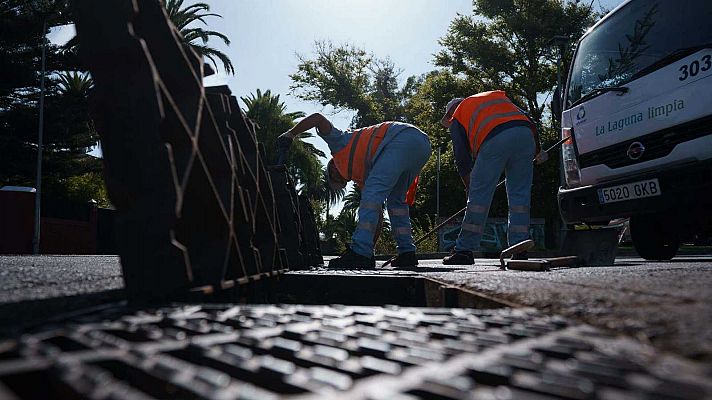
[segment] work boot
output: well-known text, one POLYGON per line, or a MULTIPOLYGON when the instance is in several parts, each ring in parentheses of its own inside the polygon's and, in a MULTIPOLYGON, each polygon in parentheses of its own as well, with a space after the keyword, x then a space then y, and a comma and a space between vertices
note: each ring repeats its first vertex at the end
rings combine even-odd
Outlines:
POLYGON ((446 256, 443 260, 443 265, 474 265, 474 259, 473 255, 471 251, 457 251, 450 255, 446 256))
POLYGON ((328 269, 375 269, 375 258, 362 256, 349 248, 340 256, 331 260, 328 265, 328 269))
POLYGON ((512 255, 511 260, 528 260, 528 253, 527 251, 523 251, 525 252, 516 253, 512 255))
POLYGON ((411 268, 418 266, 418 260, 415 251, 411 251, 400 254, 392 261, 391 265, 396 269, 411 268))

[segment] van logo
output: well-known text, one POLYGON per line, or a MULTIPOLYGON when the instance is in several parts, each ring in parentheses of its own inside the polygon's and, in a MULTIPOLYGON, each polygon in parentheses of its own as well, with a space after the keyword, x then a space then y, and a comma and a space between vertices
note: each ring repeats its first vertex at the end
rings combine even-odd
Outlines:
POLYGON ((584 118, 586 114, 585 109, 583 106, 579 108, 576 118, 578 119, 576 120, 580 120, 584 118))
POLYGON ((643 144, 639 142, 633 142, 629 147, 627 151, 627 153, 628 157, 632 160, 636 160, 640 159, 643 155, 645 148, 643 144))

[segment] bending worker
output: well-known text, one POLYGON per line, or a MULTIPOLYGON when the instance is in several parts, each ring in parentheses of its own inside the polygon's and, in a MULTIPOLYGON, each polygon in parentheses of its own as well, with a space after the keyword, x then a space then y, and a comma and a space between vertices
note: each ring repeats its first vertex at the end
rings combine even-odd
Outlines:
POLYGON ((464 99, 457 97, 448 103, 441 124, 449 129, 452 140, 456 165, 468 195, 466 211, 453 254, 442 260, 445 265, 469 265, 474 263, 473 251, 479 247, 493 195, 502 172, 506 172, 506 187, 509 207, 508 240, 510 247, 529 238, 531 188, 533 173, 533 158, 537 153, 537 160, 543 162, 546 154, 541 154, 537 130, 525 113, 514 104, 502 90, 479 93, 464 99))
POLYGON ((431 155, 431 146, 427 135, 413 125, 399 122, 386 122, 376 125, 344 132, 336 128, 322 114, 316 113, 306 117, 291 129, 280 136, 280 140, 290 142, 293 137, 314 127, 318 135, 327 143, 332 155, 327 167, 329 185, 334 189, 342 189, 350 179, 362 190, 358 213, 358 222, 350 247, 343 255, 330 261, 329 268, 375 268, 375 260, 373 256, 374 238, 385 201, 388 212, 393 235, 397 245, 398 256, 392 264, 398 269, 417 265, 408 206, 413 203, 418 174, 431 155))

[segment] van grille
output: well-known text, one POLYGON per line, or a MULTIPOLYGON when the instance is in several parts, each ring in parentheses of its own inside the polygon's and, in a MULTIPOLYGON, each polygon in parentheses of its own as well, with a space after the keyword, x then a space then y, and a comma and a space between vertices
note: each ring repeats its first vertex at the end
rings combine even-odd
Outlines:
POLYGON ((678 144, 712 134, 712 115, 673 127, 661 130, 633 139, 580 155, 579 162, 581 168, 591 167, 595 165, 604 164, 612 169, 619 168, 667 156, 678 144), (628 157, 627 152, 630 145, 636 141, 642 143, 645 149, 641 158, 633 160, 628 157))

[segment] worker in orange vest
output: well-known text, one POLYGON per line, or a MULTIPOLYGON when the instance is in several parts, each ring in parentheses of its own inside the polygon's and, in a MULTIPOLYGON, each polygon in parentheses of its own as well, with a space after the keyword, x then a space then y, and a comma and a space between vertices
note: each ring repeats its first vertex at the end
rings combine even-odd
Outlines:
POLYGON ((413 204, 418 175, 430 156, 431 148, 428 136, 415 126, 400 122, 384 122, 376 125, 344 132, 336 128, 322 114, 316 113, 308 116, 279 137, 281 141, 291 141, 295 136, 312 128, 316 128, 317 134, 328 144, 332 157, 327 166, 328 182, 333 189, 344 188, 348 181, 354 181, 362 191, 358 212, 358 222, 350 247, 343 255, 330 261, 329 267, 343 269, 375 269, 373 253, 374 241, 385 201, 399 257, 392 263, 397 269, 418 265, 413 239, 408 206, 413 204))
MULTIPOLYGON (((546 153, 541 153, 537 131, 528 116, 508 98, 505 92, 497 90, 477 94, 466 98, 455 98, 448 103, 441 124, 449 129, 452 141, 456 166, 468 193, 467 207, 453 254, 444 258, 443 263, 447 265, 469 265, 474 263, 473 251, 479 246, 493 195, 502 172, 506 173, 506 185, 509 209, 508 230, 508 241, 510 246, 529 238, 531 187, 533 175, 532 159, 537 155, 537 162, 545 161, 546 153)), ((525 253, 519 258, 526 258, 525 253)))

